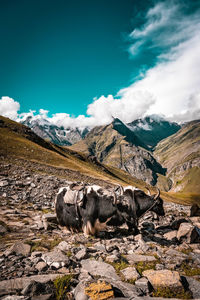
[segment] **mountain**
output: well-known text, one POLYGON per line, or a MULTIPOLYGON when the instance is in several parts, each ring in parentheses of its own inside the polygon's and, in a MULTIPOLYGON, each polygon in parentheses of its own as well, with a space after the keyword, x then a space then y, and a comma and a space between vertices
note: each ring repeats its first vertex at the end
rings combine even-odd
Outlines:
POLYGON ((168 181, 171 186, 171 191, 177 192, 188 193, 188 192, 195 193, 200 193, 200 120, 196 120, 191 122, 186 123, 178 132, 171 136, 159 142, 155 149, 154 154, 156 158, 167 170, 167 174, 168 181))
POLYGON ((164 175, 165 171, 162 167, 154 158, 152 154, 148 149, 148 146, 132 131, 121 121, 118 119, 114 119, 112 123, 108 125, 104 126, 99 126, 92 129, 83 140, 79 141, 78 143, 71 146, 70 149, 84 153, 89 156, 95 156, 97 160, 107 165, 115 167, 121 169, 138 178, 150 184, 155 185, 157 181, 157 172, 164 175))
POLYGON ((66 128, 57 126, 49 122, 47 119, 40 116, 28 116, 20 121, 20 123, 27 126, 33 130, 36 134, 42 138, 51 142, 58 145, 71 145, 77 142, 83 138, 84 138, 87 133, 89 132, 89 128, 87 127, 81 128, 75 127, 77 128, 72 128, 70 127, 66 128))
POLYGON ((0 162, 7 166, 12 165, 16 168, 24 168, 33 172, 57 176, 66 180, 75 181, 82 181, 101 185, 122 184, 129 184, 144 188, 145 183, 137 179, 130 176, 126 173, 120 170, 110 167, 105 166, 98 162, 93 162, 93 160, 79 153, 77 153, 65 147, 58 146, 46 141, 37 135, 28 127, 22 124, 13 121, 7 118, 0 116, 0 162))
POLYGON ((133 121, 133 122, 127 124, 127 127, 138 137, 151 149, 153 149, 157 144, 159 142, 163 139, 177 132, 181 127, 180 125, 174 122, 170 122, 166 120, 160 116, 156 115, 151 115, 142 119, 138 119, 133 121))

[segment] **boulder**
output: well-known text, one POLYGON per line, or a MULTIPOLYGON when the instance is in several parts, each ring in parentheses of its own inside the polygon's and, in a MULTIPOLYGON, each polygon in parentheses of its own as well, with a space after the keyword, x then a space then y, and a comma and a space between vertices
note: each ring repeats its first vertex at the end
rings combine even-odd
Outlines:
POLYGON ((95 260, 87 259, 81 261, 82 269, 81 271, 83 272, 87 272, 94 276, 102 276, 114 279, 115 280, 120 280, 119 276, 117 275, 115 270, 114 267, 109 264, 102 262, 97 261, 95 260))
POLYGON ((19 241, 14 244, 8 249, 3 253, 7 256, 13 253, 16 253, 17 255, 19 254, 23 254, 21 255, 28 256, 26 255, 30 254, 31 246, 20 241, 19 241))
POLYGON ((63 276, 60 274, 50 274, 46 275, 46 274, 44 275, 33 275, 33 276, 17 278, 8 280, 4 280, 0 282, 0 295, 2 294, 6 294, 15 292, 17 290, 21 290, 23 289, 33 281, 42 282, 40 283, 45 283, 51 280, 53 280, 57 278, 63 276))
POLYGON ((137 287, 145 294, 149 293, 150 288, 150 284, 147 278, 143 277, 135 281, 135 286, 137 287))
POLYGON ((135 267, 128 267, 126 268, 122 270, 121 270, 120 274, 122 274, 122 275, 126 281, 129 280, 133 281, 137 280, 140 276, 135 267))
POLYGON ((194 204, 191 206, 190 213, 190 217, 196 216, 200 216, 200 206, 198 204, 194 204))
POLYGON ((199 228, 195 226, 190 223, 181 223, 179 229, 177 233, 177 239, 180 241, 185 241, 190 244, 192 243, 196 243, 200 242, 200 230, 199 228))
POLYGON ((160 288, 158 287, 177 289, 182 289, 183 287, 182 285, 180 276, 178 272, 176 271, 171 271, 166 269, 164 270, 147 270, 143 272, 143 276, 147 277, 147 278, 153 287, 155 289, 160 288))
POLYGON ((61 251, 57 249, 51 252, 44 253, 42 256, 42 258, 48 265, 57 269, 65 266, 69 264, 69 258, 61 251))
POLYGON ((77 252, 75 256, 77 260, 81 260, 86 258, 87 256, 87 250, 88 249, 85 248, 81 249, 81 250, 77 252))
POLYGON ((172 230, 174 231, 170 231, 164 234, 164 238, 165 238, 170 241, 176 241, 177 239, 177 230, 172 230))
POLYGON ((186 279, 189 285, 189 290, 192 292, 194 300, 195 299, 200 299, 200 282, 191 277, 187 276, 186 279))
POLYGON ((129 263, 129 264, 133 264, 139 262, 149 262, 156 261, 156 258, 153 256, 142 255, 136 254, 130 254, 125 256, 129 263))

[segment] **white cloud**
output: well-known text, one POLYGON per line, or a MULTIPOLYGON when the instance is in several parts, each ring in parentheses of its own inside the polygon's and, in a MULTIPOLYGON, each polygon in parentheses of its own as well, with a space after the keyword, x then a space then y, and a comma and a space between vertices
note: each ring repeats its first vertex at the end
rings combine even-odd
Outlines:
POLYGON ((5 96, 0 99, 0 115, 7 117, 9 117, 11 119, 16 120, 17 118, 18 112, 20 108, 20 106, 19 102, 15 101, 12 98, 5 96))
MULTIPOLYGON (((155 100, 155 103, 146 109, 146 114, 163 114, 166 116, 178 121, 183 121, 188 120, 189 116, 193 116, 193 118, 199 118, 199 105, 196 99, 200 92, 200 79, 199 75, 200 65, 199 55, 200 51, 200 36, 196 35, 191 39, 172 49, 168 55, 169 59, 159 64, 153 68, 147 71, 144 78, 119 92, 123 100, 129 94, 139 90, 145 90, 149 92, 155 100), (169 60, 172 56, 173 60, 169 60)), ((146 100, 144 97, 140 97, 140 101, 145 104, 146 100)))

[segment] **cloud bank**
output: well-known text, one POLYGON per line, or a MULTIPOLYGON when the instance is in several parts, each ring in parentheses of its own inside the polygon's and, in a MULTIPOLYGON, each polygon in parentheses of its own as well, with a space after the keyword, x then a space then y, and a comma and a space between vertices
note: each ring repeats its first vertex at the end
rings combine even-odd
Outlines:
POLYGON ((158 3, 147 11, 143 24, 139 28, 135 28, 129 35, 129 43, 128 52, 134 60, 144 51, 157 51, 156 64, 145 72, 139 79, 127 87, 122 89, 115 95, 102 96, 99 98, 94 98, 92 103, 88 105, 86 115, 81 115, 74 117, 66 113, 57 113, 48 118, 48 111, 44 109, 40 109, 39 113, 32 111, 25 113, 18 113, 20 107, 19 103, 8 97, 3 97, 0 100, 0 114, 15 120, 22 120, 26 117, 31 116, 35 118, 44 118, 55 125, 67 127, 81 127, 107 124, 112 121, 112 117, 117 117, 125 122, 130 122, 135 119, 143 117, 150 114, 161 114, 171 120, 180 122, 191 121, 189 120, 200 118, 200 75, 199 77, 200 63, 199 57, 200 49, 200 10, 195 10, 192 12, 186 13, 188 7, 181 2, 167 1, 158 3))

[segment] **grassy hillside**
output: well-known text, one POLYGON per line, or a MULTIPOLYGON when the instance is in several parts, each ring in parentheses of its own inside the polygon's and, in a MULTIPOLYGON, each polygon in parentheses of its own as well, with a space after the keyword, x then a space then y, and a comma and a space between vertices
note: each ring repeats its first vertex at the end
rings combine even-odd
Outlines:
MULTIPOLYGON (((65 178, 67 180, 77 180, 104 185, 111 184, 132 185, 145 190, 146 183, 130 175, 126 172, 112 166, 103 165, 97 162, 93 163, 90 158, 85 155, 67 148, 56 146, 43 140, 33 133, 30 129, 25 126, 12 121, 4 117, 0 117, 0 162, 23 166, 31 171, 54 175, 65 178)), ((183 198, 183 195, 162 192, 161 194, 164 200, 189 204, 198 201, 199 195, 186 194, 183 198)), ((155 188, 149 186, 152 192, 156 192, 155 188)))
POLYGON ((88 177, 94 178, 98 180, 102 180, 115 184, 136 184, 141 187, 145 185, 145 184, 130 176, 124 176, 123 172, 114 169, 110 169, 100 164, 95 164, 83 154, 74 152, 74 151, 65 147, 59 147, 45 141, 32 132, 30 129, 23 125, 12 121, 4 117, 0 117, 0 153, 1 161, 24 165, 27 160, 27 162, 40 165, 40 172, 48 172, 49 168, 50 166, 52 171, 55 167, 55 174, 66 174, 63 176, 68 178, 65 179, 73 180, 84 179, 84 175, 88 177), (61 170, 70 170, 76 173, 69 172, 69 176, 65 175, 68 173, 62 173, 61 170), (73 174, 77 175, 73 179, 73 174))
POLYGON ((200 194, 200 120, 196 120, 188 123, 184 126, 175 134, 165 139, 158 144, 155 150, 154 154, 157 159, 167 170, 167 175, 168 179, 171 179, 172 185, 172 190, 176 192, 191 193, 189 192, 200 194))

